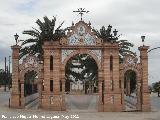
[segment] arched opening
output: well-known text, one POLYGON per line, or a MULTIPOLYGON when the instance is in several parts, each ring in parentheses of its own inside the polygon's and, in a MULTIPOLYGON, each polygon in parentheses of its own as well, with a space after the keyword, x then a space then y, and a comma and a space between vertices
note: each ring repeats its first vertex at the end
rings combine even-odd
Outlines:
POLYGON ((38 78, 37 71, 36 73, 33 69, 33 71, 27 71, 24 76, 24 95, 25 97, 35 93, 37 92, 37 83, 36 82, 38 78))
MULTIPOLYGON (((98 67, 96 61, 90 55, 86 54, 77 54, 69 59, 66 64, 65 69, 65 93, 67 94, 66 97, 66 101, 68 104, 73 103, 74 103, 74 108, 79 109, 92 109, 96 110, 96 106, 97 102, 96 103, 98 92, 98 67), (93 106, 90 106, 91 105, 93 106)), ((68 105, 71 106, 68 108, 72 109, 73 106, 72 105, 68 105)))
POLYGON ((135 94, 136 94, 136 73, 134 71, 130 70, 128 70, 125 74, 125 81, 124 79, 125 83, 124 81, 125 94, 128 96, 135 94))
POLYGON ((25 101, 24 105, 28 108, 30 107, 30 104, 33 104, 31 103, 36 101, 37 102, 39 97, 38 90, 38 75, 36 71, 32 70, 33 71, 27 71, 24 75, 24 93, 25 101))
POLYGON ((90 55, 86 54, 78 54, 69 59, 65 67, 65 76, 66 80, 65 87, 65 92, 67 93, 71 93, 71 94, 76 92, 79 93, 84 94, 88 94, 97 93, 98 91, 98 67, 95 61, 90 55))
POLYGON ((136 110, 137 100, 137 77, 136 72, 132 70, 129 70, 125 72, 124 77, 124 98, 125 106, 126 110, 136 110))

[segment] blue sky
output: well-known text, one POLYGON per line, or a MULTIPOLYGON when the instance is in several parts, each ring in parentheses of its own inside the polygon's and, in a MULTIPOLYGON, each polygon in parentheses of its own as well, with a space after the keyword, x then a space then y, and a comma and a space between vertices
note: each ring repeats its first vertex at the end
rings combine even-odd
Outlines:
POLYGON ((35 7, 33 6, 36 6, 38 4, 38 0, 30 0, 28 1, 26 2, 28 3, 23 3, 17 4, 16 8, 15 6, 16 11, 18 11, 28 14, 32 13, 32 10, 33 12, 35 7))
MULTIPOLYGON (((99 29, 102 25, 107 26, 110 24, 119 31, 123 35, 121 39, 126 39, 135 44, 133 50, 139 54, 137 47, 142 45, 140 35, 146 35, 145 44, 150 46, 151 49, 155 47, 160 46, 160 42, 159 38, 160 34, 160 11, 159 4, 160 6, 160 1, 156 0, 100 0, 102 1, 96 0, 5 0, 3 1, 1 0, 0 5, 0 68, 4 68, 4 57, 11 55, 11 51, 10 46, 15 44, 14 38, 13 34, 17 33, 20 35, 19 39, 25 39, 28 37, 22 34, 23 30, 27 30, 33 27, 37 27, 35 22, 38 18, 41 19, 46 15, 50 18, 53 16, 57 16, 57 27, 63 20, 64 22, 63 28, 70 26, 72 23, 72 21, 77 22, 80 17, 76 14, 72 12, 78 8, 83 7, 90 11, 87 15, 84 16, 84 21, 88 22, 90 21, 93 27, 99 29)), ((160 79, 159 73, 160 65, 159 63, 160 59, 160 49, 153 51, 149 54, 149 82, 151 83, 155 81, 159 81, 160 79)))

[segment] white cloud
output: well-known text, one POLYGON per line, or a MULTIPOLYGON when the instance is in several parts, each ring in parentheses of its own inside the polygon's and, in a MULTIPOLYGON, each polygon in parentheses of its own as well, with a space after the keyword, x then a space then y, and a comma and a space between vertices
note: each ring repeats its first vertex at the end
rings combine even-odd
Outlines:
MULTIPOLYGON (((4 65, 2 62, 5 56, 11 55, 10 46, 15 43, 13 35, 18 32, 20 39, 24 39, 27 37, 22 34, 22 30, 31 29, 31 27, 36 26, 35 22, 38 18, 42 19, 45 15, 50 17, 55 16, 57 17, 57 26, 63 21, 65 20, 64 27, 71 25, 72 21, 78 21, 80 17, 75 13, 71 13, 78 8, 83 7, 90 11, 88 15, 84 15, 84 20, 87 22, 91 21, 93 27, 98 29, 102 26, 108 26, 109 24, 113 25, 113 28, 117 28, 123 35, 122 37, 126 39, 135 44, 134 50, 137 52, 137 47, 141 45, 141 41, 140 36, 145 34, 146 36, 145 44, 150 46, 151 48, 155 47, 160 46, 160 42, 159 38, 160 32, 159 28, 160 24, 160 14, 159 16, 160 11, 159 7, 160 1, 156 0, 114 0, 55 0, 5 0, 0 2, 0 54, 0 67, 4 65)), ((160 66, 158 61, 160 58, 158 49, 157 51, 149 53, 149 68, 150 76, 157 76, 155 77, 151 77, 151 81, 156 81, 160 80, 158 73, 160 66)))

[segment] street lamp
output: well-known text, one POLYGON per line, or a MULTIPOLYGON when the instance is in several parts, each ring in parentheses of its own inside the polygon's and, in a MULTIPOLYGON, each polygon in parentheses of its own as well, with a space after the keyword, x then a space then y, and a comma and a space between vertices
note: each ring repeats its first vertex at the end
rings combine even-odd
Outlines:
POLYGON ((16 46, 18 42, 18 40, 19 34, 18 36, 17 32, 14 36, 16 41, 16 46))
POLYGON ((56 34, 60 34, 61 31, 58 29, 56 29, 55 32, 56 34))
POLYGON ((18 40, 19 36, 17 33, 13 36, 15 37, 16 45, 21 41, 25 41, 23 40, 18 40))
POLYGON ((113 31, 115 37, 116 36, 117 36, 118 31, 116 29, 113 31))
POLYGON ((144 47, 144 44, 145 36, 141 36, 142 42, 144 47))
POLYGON ((110 24, 107 29, 107 35, 109 39, 112 39, 112 35, 111 32, 112 26, 110 24))
POLYGON ((112 26, 110 25, 109 24, 108 29, 111 30, 112 26))

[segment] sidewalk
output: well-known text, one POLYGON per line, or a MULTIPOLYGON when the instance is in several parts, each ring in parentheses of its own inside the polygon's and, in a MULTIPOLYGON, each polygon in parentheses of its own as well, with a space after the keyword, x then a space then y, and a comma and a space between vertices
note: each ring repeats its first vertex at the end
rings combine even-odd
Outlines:
MULTIPOLYGON (((4 92, 4 86, 1 86, 0 88, 0 92, 4 92)), ((6 92, 9 92, 10 90, 9 91, 8 86, 6 86, 6 92)))

